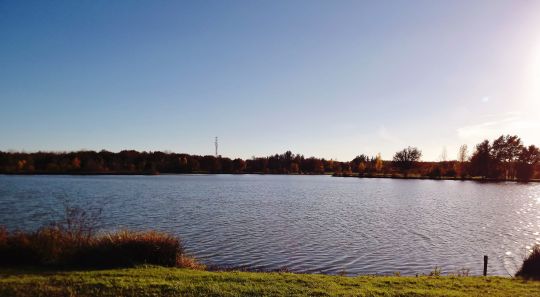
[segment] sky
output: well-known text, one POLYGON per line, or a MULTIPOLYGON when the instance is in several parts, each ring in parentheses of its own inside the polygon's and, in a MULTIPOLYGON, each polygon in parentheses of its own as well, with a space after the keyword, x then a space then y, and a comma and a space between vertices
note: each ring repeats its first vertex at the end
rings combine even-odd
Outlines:
POLYGON ((526 144, 540 144, 540 1, 441 1, 299 1, 0 1, 0 151, 68 151, 84 149, 118 151, 125 149, 152 151, 156 150, 205 155, 214 153, 214 137, 219 136, 219 152, 222 156, 247 158, 291 151, 305 155, 348 161, 360 154, 374 155, 380 152, 385 160, 406 146, 417 146, 423 153, 423 160, 438 160, 445 148, 449 159, 456 159, 459 145, 468 144, 470 153, 476 143, 505 134, 518 134, 526 144))

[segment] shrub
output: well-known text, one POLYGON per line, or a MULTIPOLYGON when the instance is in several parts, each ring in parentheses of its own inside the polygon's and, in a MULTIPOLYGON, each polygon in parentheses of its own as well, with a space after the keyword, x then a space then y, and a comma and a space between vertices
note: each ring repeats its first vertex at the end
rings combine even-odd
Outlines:
POLYGON ((177 260, 176 267, 188 268, 198 270, 205 270, 207 269, 206 265, 203 264, 193 257, 184 254, 179 256, 181 257, 177 257, 177 260))
POLYGON ((453 168, 451 168, 447 170, 445 174, 445 176, 450 177, 456 177, 457 175, 457 173, 455 169, 453 168))
POLYGON ((51 229, 41 229, 32 233, 14 232, 10 234, 3 228, 2 242, 0 244, 0 264, 9 265, 45 265, 59 262, 62 249, 61 245, 64 240, 60 238, 60 235, 51 229))
POLYGON ((438 166, 436 166, 432 168, 429 173, 429 177, 434 178, 440 178, 442 175, 441 168, 438 166))
POLYGON ((441 271, 442 271, 440 267, 436 266, 435 267, 429 274, 429 276, 433 276, 437 277, 441 276, 441 271))
POLYGON ((166 234, 152 231, 138 232, 122 231, 105 235, 82 238, 62 229, 51 227, 42 228, 34 232, 23 233, 18 231, 10 233, 4 228, 0 228, 0 265, 16 266, 23 265, 69 267, 89 267, 100 268, 127 267, 144 264, 187 267, 200 269, 205 268, 192 258, 186 256, 183 247, 179 238, 166 234))
POLYGON ((540 245, 535 245, 531 253, 523 262, 522 266, 516 274, 516 276, 527 278, 540 280, 540 245))

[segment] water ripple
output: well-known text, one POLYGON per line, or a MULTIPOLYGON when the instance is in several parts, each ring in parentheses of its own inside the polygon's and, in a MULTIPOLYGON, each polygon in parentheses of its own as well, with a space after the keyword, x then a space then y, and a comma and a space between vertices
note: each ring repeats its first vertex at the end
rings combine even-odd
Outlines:
POLYGON ((484 184, 472 182, 448 181, 338 178, 323 176, 197 175, 157 176, 0 176, 0 224, 12 229, 33 229, 61 213, 61 196, 80 206, 97 205, 104 208, 103 226, 109 230, 125 228, 156 229, 181 236, 188 252, 211 264, 268 269, 286 268, 300 272, 363 274, 391 274, 398 271, 404 274, 428 273, 437 265, 445 273, 467 268, 474 274, 481 274, 484 254, 490 255, 488 271, 492 274, 504 275, 513 274, 519 267, 523 258, 535 243, 540 243, 540 184, 527 185, 511 183, 484 184))

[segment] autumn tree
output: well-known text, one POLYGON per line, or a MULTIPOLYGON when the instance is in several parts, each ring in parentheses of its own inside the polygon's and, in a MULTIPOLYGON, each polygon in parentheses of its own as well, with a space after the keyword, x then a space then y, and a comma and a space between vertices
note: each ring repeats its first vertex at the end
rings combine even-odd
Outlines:
POLYGON ((81 163, 80 159, 77 157, 76 157, 71 160, 71 166, 73 170, 77 170, 80 169, 81 163))
POLYGON ((363 161, 359 163, 358 166, 358 173, 360 174, 364 174, 366 169, 366 165, 364 161, 363 161))
POLYGON ((366 167, 366 163, 367 163, 369 159, 366 155, 362 154, 357 156, 350 162, 350 164, 352 168, 353 172, 359 172, 360 164, 363 163, 364 163, 364 169, 361 171, 365 171, 366 167))
POLYGON ((293 162, 292 164, 291 162, 290 168, 290 172, 295 173, 299 173, 299 166, 298 164, 293 162))
POLYGON ((378 153, 375 160, 375 168, 376 172, 381 172, 383 168, 383 165, 382 158, 380 153, 378 153))

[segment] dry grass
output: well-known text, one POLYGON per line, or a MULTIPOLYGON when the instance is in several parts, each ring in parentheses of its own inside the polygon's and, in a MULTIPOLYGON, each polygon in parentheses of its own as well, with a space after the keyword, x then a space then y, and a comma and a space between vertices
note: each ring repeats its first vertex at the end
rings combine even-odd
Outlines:
POLYGON ((540 280, 540 245, 536 245, 533 249, 532 253, 525 259, 520 270, 516 274, 516 275, 524 278, 540 280))
POLYGON ((149 264, 172 267, 187 267, 200 269, 205 268, 194 259, 185 255, 184 249, 179 238, 166 234, 152 231, 140 232, 123 231, 99 236, 77 236, 60 228, 52 227, 45 227, 33 232, 9 232, 4 228, 0 228, 0 265, 5 266, 23 266, 21 265, 83 268, 83 267, 96 268, 130 267, 142 264, 149 264))

